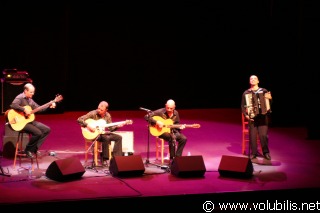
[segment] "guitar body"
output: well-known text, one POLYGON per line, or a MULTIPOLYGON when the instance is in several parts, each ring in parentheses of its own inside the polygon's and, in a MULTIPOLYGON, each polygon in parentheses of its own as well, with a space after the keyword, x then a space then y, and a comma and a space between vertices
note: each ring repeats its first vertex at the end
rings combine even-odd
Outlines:
POLYGON ((92 119, 88 119, 87 118, 86 123, 91 126, 94 125, 95 127, 95 131, 91 131, 87 128, 85 127, 81 127, 82 133, 85 139, 91 140, 95 139, 99 134, 104 134, 105 132, 105 128, 122 124, 132 124, 133 122, 132 120, 128 120, 119 122, 111 123, 105 123, 107 122, 103 119, 96 120, 92 119))
POLYGON ((200 124, 173 124, 173 120, 169 119, 163 119, 162 117, 158 116, 153 116, 153 119, 157 120, 155 121, 160 121, 164 124, 162 128, 161 128, 157 125, 153 126, 149 126, 149 130, 151 134, 151 135, 156 136, 156 137, 161 135, 166 132, 170 133, 172 127, 173 128, 180 128, 181 126, 195 128, 200 128, 200 124))
POLYGON ((170 119, 163 119, 162 117, 158 116, 153 116, 153 120, 154 119, 158 121, 162 121, 164 124, 165 125, 161 128, 156 125, 155 126, 151 126, 150 125, 149 130, 151 134, 151 135, 155 136, 159 136, 166 132, 170 133, 170 125, 173 125, 173 121, 170 119))
POLYGON ((81 127, 82 133, 85 138, 89 140, 92 140, 96 138, 99 134, 102 134, 106 131, 104 130, 106 125, 107 124, 105 120, 101 119, 97 120, 91 119, 87 119, 86 122, 91 125, 94 124, 96 127, 95 131, 93 132, 88 129, 85 127, 81 127))
MULTIPOLYGON (((30 116, 24 116, 26 115, 22 112, 19 112, 13 109, 10 109, 7 115, 8 118, 8 122, 12 128, 16 131, 19 131, 23 129, 27 123, 34 121, 35 117, 35 115, 33 114, 28 115, 30 116)), ((29 106, 25 106, 23 107, 31 110, 31 107, 29 106)))

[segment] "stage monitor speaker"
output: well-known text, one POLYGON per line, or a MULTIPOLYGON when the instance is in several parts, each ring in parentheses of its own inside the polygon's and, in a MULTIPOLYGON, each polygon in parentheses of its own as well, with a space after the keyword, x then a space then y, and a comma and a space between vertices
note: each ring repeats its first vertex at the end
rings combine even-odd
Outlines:
POLYGON ((142 159, 140 155, 133 155, 129 156, 114 156, 110 161, 110 163, 109 170, 112 176, 124 176, 122 177, 129 176, 140 176, 144 174, 145 168, 142 159))
POLYGON ((203 158, 202 156, 178 156, 180 157, 175 157, 172 163, 171 168, 171 174, 181 177, 201 177, 205 175, 206 170, 203 158))
POLYGON ((223 155, 220 162, 218 169, 220 176, 232 177, 239 178, 249 178, 252 176, 253 172, 253 166, 251 160, 247 157, 243 157, 233 156, 223 155))
POLYGON ((83 166, 78 158, 71 157, 69 158, 56 160, 50 164, 45 173, 47 177, 53 180, 61 182, 69 181, 73 180, 80 179, 85 172, 85 170, 83 166))
POLYGON ((14 82, 10 81, 6 81, 3 79, 1 79, 2 85, 1 103, 1 107, 2 113, 5 113, 6 110, 10 109, 10 105, 14 98, 19 94, 23 92, 23 88, 26 83, 32 83, 32 81, 33 80, 29 79, 26 81, 18 81, 14 82))

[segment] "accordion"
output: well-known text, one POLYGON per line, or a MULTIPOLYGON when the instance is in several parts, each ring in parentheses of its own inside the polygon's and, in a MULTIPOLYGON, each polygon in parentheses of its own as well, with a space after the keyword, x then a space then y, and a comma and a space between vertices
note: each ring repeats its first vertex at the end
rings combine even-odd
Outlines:
POLYGON ((246 94, 245 95, 246 105, 248 114, 250 118, 254 118, 255 117, 259 114, 263 114, 263 115, 267 114, 270 110, 270 100, 266 98, 265 97, 263 91, 259 91, 255 93, 254 92, 246 94))

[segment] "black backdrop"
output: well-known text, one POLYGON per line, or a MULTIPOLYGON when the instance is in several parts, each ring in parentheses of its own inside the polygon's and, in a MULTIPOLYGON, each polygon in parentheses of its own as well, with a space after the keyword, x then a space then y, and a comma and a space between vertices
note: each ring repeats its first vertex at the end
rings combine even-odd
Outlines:
POLYGON ((318 50, 318 36, 319 17, 313 1, 276 1, 272 0, 254 1, 204 1, 194 0, 175 2, 146 2, 116 3, 100 1, 92 1, 84 3, 72 3, 68 1, 36 2, 22 3, 14 0, 0 3, 1 44, 0 59, 0 69, 15 68, 28 71, 37 89, 35 99, 41 104, 51 100, 57 94, 63 94, 65 100, 58 106, 64 110, 93 110, 101 100, 108 100, 111 110, 126 110, 144 108, 155 109, 163 106, 167 99, 173 98, 180 109, 203 108, 239 108, 242 92, 249 86, 248 81, 250 74, 257 74, 260 79, 260 86, 271 90, 274 99, 273 106, 274 124, 297 125, 307 125, 318 117, 316 101, 319 90, 317 84, 319 79, 318 50))

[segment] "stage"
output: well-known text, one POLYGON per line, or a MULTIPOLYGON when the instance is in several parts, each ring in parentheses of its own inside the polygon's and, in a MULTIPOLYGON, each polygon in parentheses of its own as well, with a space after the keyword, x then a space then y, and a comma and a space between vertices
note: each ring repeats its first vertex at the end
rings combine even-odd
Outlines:
MULTIPOLYGON (((21 168, 18 163, 14 170, 13 165, 13 159, 2 153, 1 164, 4 175, 0 176, 0 208, 22 208, 45 207, 54 209, 58 206, 92 208, 105 205, 107 209, 113 206, 118 208, 130 210, 135 209, 143 210, 142 205, 147 204, 153 206, 144 209, 153 210, 159 209, 176 210, 203 210, 203 205, 209 200, 208 207, 214 202, 216 211, 218 203, 225 202, 267 202, 284 202, 288 200, 299 204, 303 201, 315 202, 313 194, 319 192, 320 183, 319 160, 320 140, 307 140, 306 129, 302 127, 269 127, 269 144, 271 161, 267 161, 261 157, 252 162, 253 169, 252 176, 248 178, 239 177, 235 175, 227 176, 221 175, 218 169, 224 156, 242 159, 248 156, 241 154, 241 115, 239 109, 192 109, 188 110, 179 110, 182 124, 199 124, 201 128, 185 128, 184 133, 188 138, 184 152, 185 158, 188 153, 203 159, 205 170, 203 176, 182 177, 175 175, 169 170, 160 166, 160 162, 155 160, 155 137, 149 135, 147 123, 143 118, 145 111, 111 111, 113 118, 113 122, 132 120, 132 125, 126 125, 120 130, 133 132, 133 144, 134 150, 132 154, 143 162, 144 171, 129 177, 121 177, 112 175, 107 167, 99 166, 91 169, 92 157, 90 152, 88 162, 84 161, 85 146, 80 127, 75 120, 84 113, 80 111, 66 112, 59 114, 37 114, 35 118, 51 127, 51 133, 41 148, 41 157, 39 157, 39 169, 35 168, 30 178, 26 169, 30 161, 24 158, 21 168), (66 159, 80 162, 84 174, 75 179, 66 181, 57 181, 47 177, 46 173, 49 166, 58 161, 66 159)), ((241 165, 240 161, 232 164, 241 165)), ((3 116, 1 121, 5 123, 3 116)), ((4 135, 4 124, 2 131, 4 135)))

